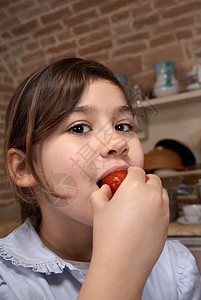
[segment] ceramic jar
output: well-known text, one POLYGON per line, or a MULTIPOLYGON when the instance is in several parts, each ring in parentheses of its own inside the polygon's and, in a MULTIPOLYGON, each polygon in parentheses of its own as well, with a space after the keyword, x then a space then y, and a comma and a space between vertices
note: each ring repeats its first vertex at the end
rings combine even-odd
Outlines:
POLYGON ((125 74, 118 73, 120 74, 115 74, 115 77, 124 85, 128 84, 127 83, 127 75, 125 74))
POLYGON ((155 97, 161 97, 175 94, 179 93, 180 87, 179 83, 175 77, 174 73, 175 63, 174 61, 162 61, 153 65, 156 75, 156 82, 154 86, 153 92, 155 97))

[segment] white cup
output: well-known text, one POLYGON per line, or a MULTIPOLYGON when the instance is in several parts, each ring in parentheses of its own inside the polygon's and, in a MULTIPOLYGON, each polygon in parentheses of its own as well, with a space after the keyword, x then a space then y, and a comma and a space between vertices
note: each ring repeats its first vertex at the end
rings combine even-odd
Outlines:
POLYGON ((192 223, 201 221, 201 205, 199 204, 194 204, 190 205, 184 205, 182 209, 183 209, 184 217, 187 222, 192 223))

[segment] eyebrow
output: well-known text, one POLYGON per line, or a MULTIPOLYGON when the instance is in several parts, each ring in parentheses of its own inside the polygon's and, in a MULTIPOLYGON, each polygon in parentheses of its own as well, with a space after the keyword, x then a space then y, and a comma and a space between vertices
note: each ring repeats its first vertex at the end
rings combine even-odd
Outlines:
POLYGON ((120 106, 118 109, 119 112, 122 113, 129 113, 133 114, 131 107, 130 107, 126 105, 124 106, 120 106))
MULTIPOLYGON (((78 112, 79 114, 79 112, 88 114, 90 113, 94 113, 96 110, 95 106, 91 106, 85 105, 87 106, 77 106, 73 109, 72 113, 78 112)), ((128 113, 133 114, 132 111, 132 110, 129 106, 125 105, 124 106, 120 106, 115 109, 116 112, 123 113, 128 113)))
POLYGON ((84 113, 88 113, 86 114, 94 112, 96 109, 94 106, 90 106, 86 105, 87 106, 78 106, 74 107, 73 111, 72 112, 72 113, 79 112, 84 113))

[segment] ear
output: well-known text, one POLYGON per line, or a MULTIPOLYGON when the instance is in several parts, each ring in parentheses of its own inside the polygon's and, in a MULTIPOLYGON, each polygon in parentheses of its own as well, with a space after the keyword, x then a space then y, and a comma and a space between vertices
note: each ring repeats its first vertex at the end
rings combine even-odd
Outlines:
POLYGON ((31 172, 27 164, 25 157, 26 156, 24 152, 18 149, 12 148, 10 150, 9 148, 7 155, 7 159, 8 169, 11 177, 17 186, 24 187, 31 187, 37 184, 37 182, 31 172))

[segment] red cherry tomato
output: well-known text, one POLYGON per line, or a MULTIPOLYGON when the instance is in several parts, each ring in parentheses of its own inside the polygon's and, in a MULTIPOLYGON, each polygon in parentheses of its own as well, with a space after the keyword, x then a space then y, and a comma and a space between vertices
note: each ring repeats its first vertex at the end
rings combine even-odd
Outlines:
POLYGON ((110 174, 101 180, 101 187, 103 184, 107 184, 109 185, 111 189, 112 195, 114 195, 114 194, 122 182, 125 178, 127 174, 127 171, 118 171, 116 172, 115 172, 111 174, 110 174))
POLYGON ((150 179, 149 176, 145 175, 145 183, 150 179))
MULTIPOLYGON (((114 194, 120 185, 127 175, 127 171, 118 171, 113 173, 112 173, 107 176, 101 180, 101 187, 104 183, 105 184, 109 185, 111 189, 112 195, 114 195, 114 194)), ((149 178, 146 174, 145 178, 145 182, 146 182, 150 179, 149 178)))

